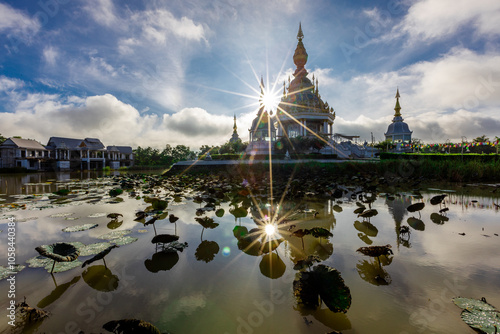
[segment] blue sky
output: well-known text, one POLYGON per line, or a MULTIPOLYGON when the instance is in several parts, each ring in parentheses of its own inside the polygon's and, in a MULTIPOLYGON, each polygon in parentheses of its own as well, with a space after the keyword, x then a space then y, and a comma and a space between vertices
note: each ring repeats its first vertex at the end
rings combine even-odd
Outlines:
POLYGON ((67 0, 0 0, 0 133, 5 136, 19 135, 46 143, 50 136, 82 137, 98 137, 107 145, 154 146, 185 144, 196 150, 202 144, 216 145, 227 141, 232 133, 233 114, 237 115, 240 138, 247 139, 249 126, 256 113, 260 76, 264 76, 265 86, 281 91, 283 82, 295 69, 292 56, 297 43, 296 35, 300 21, 305 36, 303 41, 309 55, 306 69, 319 80, 319 93, 336 111, 335 132, 360 136, 368 141, 372 132, 377 141, 382 139, 394 113, 396 87, 400 88, 402 113, 414 136, 426 142, 460 141, 462 136, 471 139, 486 133, 491 139, 500 135, 500 2, 496 0, 344 1, 267 0, 239 1, 171 0, 167 1, 67 0))

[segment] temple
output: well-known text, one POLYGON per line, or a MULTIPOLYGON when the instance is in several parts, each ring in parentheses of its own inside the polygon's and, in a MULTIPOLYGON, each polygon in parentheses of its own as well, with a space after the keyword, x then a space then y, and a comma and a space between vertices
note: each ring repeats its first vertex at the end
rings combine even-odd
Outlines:
POLYGON ((260 86, 261 89, 259 101, 259 109, 257 114, 252 123, 251 127, 249 130, 249 144, 247 147, 246 152, 251 155, 265 155, 274 152, 274 146, 276 139, 276 129, 273 120, 271 119, 272 111, 268 112, 264 103, 264 84, 262 76, 260 86))
POLYGON ((237 132, 236 117, 234 114, 234 120, 233 131, 231 139, 228 141, 232 143, 241 140, 239 137, 238 133, 237 132))
POLYGON ((396 98, 395 113, 392 122, 388 127, 388 131, 384 134, 386 139, 391 141, 399 147, 403 144, 407 144, 411 142, 412 131, 410 131, 408 124, 404 122, 401 113, 400 114, 401 109, 399 101, 400 96, 398 88, 397 93, 395 97, 396 98))
POLYGON ((284 82, 283 94, 277 113, 277 134, 278 140, 283 137, 287 137, 291 138, 301 136, 310 136, 314 133, 321 136, 327 141, 331 139, 333 125, 335 118, 335 113, 332 107, 322 100, 318 88, 318 79, 313 76, 312 81, 307 77, 308 73, 305 67, 308 57, 306 50, 302 41, 304 37, 300 24, 297 36, 298 42, 293 58, 296 69, 293 74, 294 78, 290 83, 290 77, 288 88, 284 82))

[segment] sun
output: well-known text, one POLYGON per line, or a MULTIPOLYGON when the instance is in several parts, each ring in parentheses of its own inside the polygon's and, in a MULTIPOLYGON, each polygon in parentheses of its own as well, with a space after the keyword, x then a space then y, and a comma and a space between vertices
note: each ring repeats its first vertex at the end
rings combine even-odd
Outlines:
POLYGON ((272 91, 264 88, 262 96, 260 96, 260 107, 262 107, 263 106, 265 111, 273 111, 277 110, 277 108, 280 102, 280 97, 281 97, 277 91, 272 91))

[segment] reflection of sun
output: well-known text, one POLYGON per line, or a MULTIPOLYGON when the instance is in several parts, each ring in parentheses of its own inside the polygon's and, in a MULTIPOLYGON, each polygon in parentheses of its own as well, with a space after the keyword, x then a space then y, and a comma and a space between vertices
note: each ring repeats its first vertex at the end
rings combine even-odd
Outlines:
POLYGON ((266 224, 265 227, 265 232, 268 237, 274 235, 276 231, 276 229, 274 225, 272 224, 266 224))

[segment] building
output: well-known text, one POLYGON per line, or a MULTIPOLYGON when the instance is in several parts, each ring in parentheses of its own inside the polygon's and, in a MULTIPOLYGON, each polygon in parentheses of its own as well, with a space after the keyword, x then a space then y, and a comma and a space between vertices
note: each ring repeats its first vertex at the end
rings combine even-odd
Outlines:
POLYGON ((112 169, 117 169, 121 167, 126 167, 133 166, 134 157, 132 148, 128 146, 109 146, 106 148, 100 140, 96 138, 90 138, 80 139, 61 137, 51 137, 46 147, 50 152, 51 169, 58 170, 66 170, 77 169, 82 170, 101 169, 108 166, 112 169))
POLYGON ((234 114, 234 120, 233 131, 231 139, 228 141, 232 143, 237 142, 241 140, 239 137, 238 133, 237 132, 236 117, 234 114))
POLYGON ((412 131, 410 131, 408 124, 404 122, 401 113, 400 114, 401 109, 399 101, 400 96, 398 88, 397 91, 396 97, 395 113, 392 122, 388 127, 388 131, 384 134, 387 141, 389 139, 392 143, 396 144, 398 149, 401 149, 401 145, 408 144, 412 141, 411 140, 412 131))
POLYGON ((261 90, 259 102, 259 109, 257 114, 253 121, 250 129, 249 130, 249 143, 246 150, 246 153, 252 155, 264 155, 269 154, 271 149, 271 155, 274 151, 274 147, 276 140, 276 130, 273 119, 271 118, 272 112, 265 111, 265 106, 263 102, 264 92, 264 83, 262 77, 260 85, 261 90))
POLYGON ((0 168, 10 168, 19 167, 31 170, 41 170, 46 164, 49 159, 49 151, 43 145, 36 141, 31 139, 25 139, 12 137, 4 141, 0 146, 0 168))
POLYGON ((134 162, 134 157, 132 147, 128 146, 106 146, 107 156, 107 165, 112 169, 117 169, 121 167, 129 167, 133 166, 134 162))
POLYGON ((278 107, 276 124, 278 131, 277 135, 278 139, 285 137, 311 136, 315 134, 323 136, 327 140, 331 140, 335 113, 333 108, 329 106, 327 102, 323 102, 319 93, 318 84, 318 79, 313 76, 312 81, 307 77, 308 73, 305 67, 308 59, 308 55, 302 41, 304 37, 300 24, 297 36, 298 42, 293 58, 296 69, 293 74, 294 78, 290 83, 290 77, 288 88, 284 82, 283 96, 278 107))

